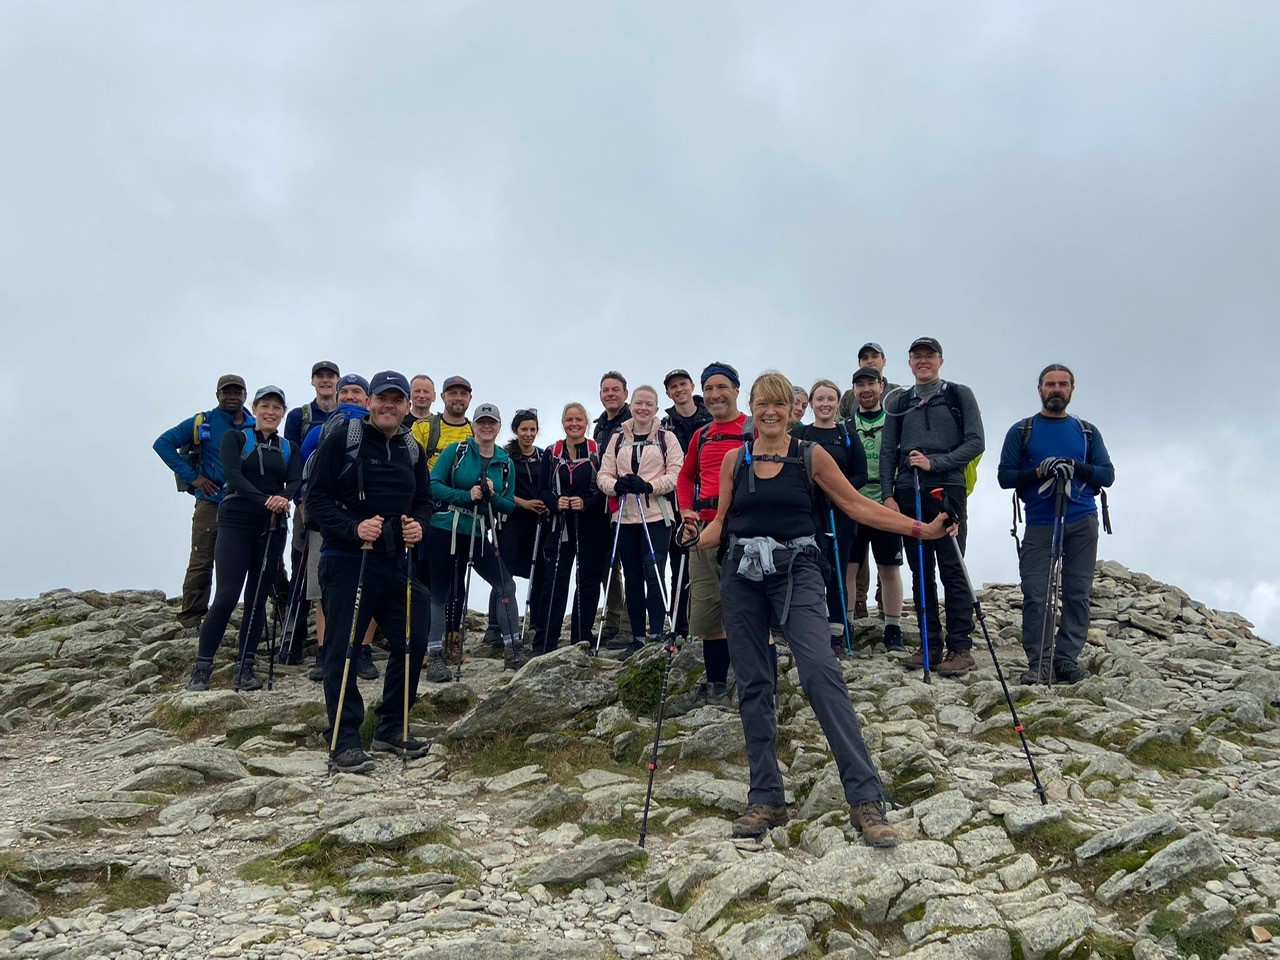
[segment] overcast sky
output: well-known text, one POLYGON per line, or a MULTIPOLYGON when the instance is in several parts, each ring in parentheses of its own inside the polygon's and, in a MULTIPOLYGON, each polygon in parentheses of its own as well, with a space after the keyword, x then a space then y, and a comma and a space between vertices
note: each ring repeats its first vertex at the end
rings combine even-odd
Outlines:
POLYGON ((946 376, 975 388, 990 446, 974 501, 969 560, 976 580, 1016 579, 1007 497, 994 483, 999 443, 1010 424, 1036 410, 1035 375, 1047 361, 1068 362, 1078 374, 1074 411, 1098 424, 1116 461, 1115 526, 1101 553, 1253 619, 1268 638, 1280 641, 1280 560, 1273 481, 1280 469, 1275 378, 1279 292, 1280 8, 1275 3, 507 4, 442 3, 7 3, 0 5, 0 314, 10 375, 10 414, 0 424, 0 597, 58 588, 180 587, 192 508, 149 447, 159 432, 212 403, 215 379, 225 371, 284 386, 295 405, 308 397, 310 362, 331 356, 346 370, 469 375, 478 401, 543 409, 543 441, 555 439, 562 402, 579 398, 598 414, 598 374, 616 366, 635 384, 722 358, 750 377, 774 366, 806 386, 822 375, 847 384, 863 340, 885 344, 893 380, 906 378, 905 347, 918 334, 943 341, 946 376))

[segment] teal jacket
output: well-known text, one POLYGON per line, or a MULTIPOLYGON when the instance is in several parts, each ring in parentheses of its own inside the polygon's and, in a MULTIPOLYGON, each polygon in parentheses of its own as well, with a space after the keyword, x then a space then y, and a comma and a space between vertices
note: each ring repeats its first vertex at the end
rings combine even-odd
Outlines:
POLYGON ((488 525, 488 506, 492 507, 495 521, 499 515, 510 515, 515 509, 515 473, 509 456, 503 447, 496 445, 486 475, 493 483, 495 495, 489 505, 471 498, 471 488, 476 485, 480 475, 481 459, 477 443, 470 439, 450 444, 442 450, 431 472, 431 492, 438 509, 431 517, 430 525, 439 529, 473 535, 470 510, 475 507, 483 527, 488 525), (459 448, 463 449, 459 461, 459 448))

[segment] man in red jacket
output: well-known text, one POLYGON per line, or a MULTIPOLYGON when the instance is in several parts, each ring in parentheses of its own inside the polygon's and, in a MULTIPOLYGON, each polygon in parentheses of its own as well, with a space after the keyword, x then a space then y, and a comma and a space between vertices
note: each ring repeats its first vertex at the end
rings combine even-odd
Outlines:
MULTIPOLYGON (((713 362, 703 370, 701 378, 704 401, 713 418, 712 422, 698 429, 693 435, 679 476, 677 495, 682 517, 700 527, 715 518, 717 506, 720 468, 725 456, 741 445, 747 417, 737 409, 740 381, 737 371, 728 364, 713 362)), ((731 706, 732 695, 728 688, 729 653, 719 594, 720 567, 715 550, 691 550, 688 562, 690 593, 689 633, 702 638, 705 673, 704 681, 689 694, 671 699, 666 711, 675 717, 703 704, 731 706)))

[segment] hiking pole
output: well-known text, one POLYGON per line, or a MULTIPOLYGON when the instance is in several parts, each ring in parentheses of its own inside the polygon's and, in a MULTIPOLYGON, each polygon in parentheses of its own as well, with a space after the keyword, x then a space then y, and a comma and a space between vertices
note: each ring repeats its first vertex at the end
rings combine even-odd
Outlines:
MULTIPOLYGON (((563 515, 558 513, 551 521, 549 535, 554 543, 555 555, 552 565, 550 587, 541 636, 543 654, 547 651, 547 637, 551 616, 551 609, 555 602, 555 594, 557 588, 559 562, 563 546, 562 539, 567 542, 568 536, 567 519, 561 529, 556 531, 563 515)), ((537 631, 535 626, 535 644, 538 639, 537 631)), ((540 593, 546 588, 540 585, 540 593)), ((542 597, 539 597, 539 605, 542 597)))
MULTIPOLYGON (((972 583, 968 569, 956 535, 951 533, 948 537, 952 543, 973 605, 975 616, 980 626, 1011 716, 1015 731, 1018 735, 1035 784, 1034 791, 1038 796, 1042 805, 1047 805, 1047 790, 1042 784, 1020 719, 995 650, 982 607, 972 583)), ((943 489, 938 487, 931 494, 942 503, 943 510, 953 519, 958 516, 943 489)))
POLYGON ((535 588, 538 584, 537 578, 540 542, 544 524, 541 517, 537 517, 536 523, 528 590, 525 608, 525 612, 520 629, 520 635, 522 644, 527 637, 531 623, 535 588))
MULTIPOLYGON (((310 536, 304 538, 304 543, 291 591, 290 601, 283 628, 280 655, 282 661, 286 661, 292 653, 293 639, 293 632, 296 628, 302 599, 305 594, 306 574, 310 536)), ((283 563, 283 552, 280 561, 283 563)))
POLYGON ((853 653, 851 638, 851 630, 846 599, 844 579, 840 555, 840 550, 834 509, 829 507, 829 520, 831 528, 832 548, 835 563, 833 564, 834 576, 837 582, 841 606, 846 650, 851 657, 853 653))
POLYGON ((1055 512, 1050 551, 1050 558, 1046 589, 1044 614, 1042 620, 1040 647, 1037 668, 1037 679, 1043 677, 1047 686, 1053 683, 1053 659, 1056 654, 1056 634, 1058 617, 1057 613, 1065 529, 1066 484, 1062 477, 1055 479, 1055 512), (1050 646, 1050 663, 1045 665, 1044 650, 1047 638, 1050 646))
MULTIPOLYGON (((268 665, 267 690, 272 692, 274 680, 274 670, 276 659, 276 647, 280 626, 278 598, 274 598, 273 603, 273 612, 270 627, 267 632, 268 642, 268 665)), ((283 552, 284 540, 281 544, 281 552, 275 565, 277 577, 273 577, 273 587, 278 576, 283 570, 283 552)), ((269 553, 272 547, 270 534, 269 532, 267 547, 269 553)), ((277 519, 279 515, 274 515, 273 520, 277 519)))
POLYGON ((262 562, 257 582, 253 594, 252 605, 248 613, 247 627, 242 631, 243 635, 234 685, 235 692, 241 692, 241 680, 253 632, 254 624, 263 584, 267 574, 271 548, 271 540, 277 525, 278 515, 273 512, 270 518, 268 528, 265 534, 265 543, 262 562))
MULTIPOLYGON (((505 622, 508 627, 512 625, 513 619, 511 608, 513 599, 504 585, 509 581, 514 579, 509 577, 500 549, 498 533, 494 519, 491 501, 486 501, 488 515, 489 527, 493 534, 493 550, 498 569, 498 575, 503 585, 499 601, 506 608, 507 614, 505 618, 500 617, 500 620, 505 622)), ((518 660, 520 655, 520 639, 518 630, 511 634, 513 639, 512 646, 513 661, 518 660)), ((502 622, 498 627, 502 630, 502 622)))
POLYGON ((653 748, 648 767, 648 781, 639 837, 639 847, 644 848, 647 832, 647 824, 659 752, 661 733, 673 661, 678 648, 678 642, 674 636, 669 634, 666 642, 667 652, 664 666, 653 748))
MULTIPOLYGON (((923 538, 917 536, 918 579, 920 596, 916 598, 922 642, 922 657, 924 680, 926 684, 931 683, 931 670, 927 620, 927 590, 925 573, 923 538)), ((916 521, 923 524, 919 467, 913 467, 913 473, 916 521)))
POLYGON ((357 628, 363 592, 363 585, 367 558, 372 550, 372 542, 366 540, 361 547, 361 556, 356 587, 352 621, 346 647, 343 655, 344 663, 336 710, 334 718, 331 742, 329 766, 331 773, 334 766, 333 757, 337 750, 341 721, 350 674, 351 664, 359 650, 359 639, 357 633, 357 628))
POLYGON ((670 616, 671 627, 670 634, 675 635, 677 628, 677 619, 679 600, 683 583, 683 578, 688 554, 688 550, 682 550, 674 586, 674 590, 671 597, 670 616))
POLYGON ((461 682, 461 668, 465 650, 465 639, 469 599, 469 590, 477 545, 476 530, 480 523, 477 509, 473 506, 471 512, 471 539, 468 547, 467 562, 463 582, 463 590, 461 603, 457 650, 457 661, 455 667, 455 682, 461 682))
MULTIPOLYGON (((616 562, 618 541, 621 525, 621 515, 622 507, 620 504, 618 516, 615 526, 615 531, 609 563, 608 573, 605 582, 604 591, 601 596, 601 621, 596 640, 595 652, 598 656, 602 638, 604 626, 604 609, 607 602, 608 594, 612 579, 613 570, 616 562)), ((579 564, 579 576, 581 574, 579 564)))
POLYGON ((410 650, 411 640, 412 576, 412 548, 406 544, 405 549, 405 600, 404 673, 402 716, 402 747, 401 751, 402 771, 407 771, 407 747, 409 736, 410 686, 411 658, 410 650))
POLYGON ((640 513, 640 523, 645 535, 649 553, 662 599, 664 611, 668 608, 669 603, 662 577, 657 565, 656 556, 648 526, 645 520, 642 502, 639 494, 635 494, 636 503, 640 513))

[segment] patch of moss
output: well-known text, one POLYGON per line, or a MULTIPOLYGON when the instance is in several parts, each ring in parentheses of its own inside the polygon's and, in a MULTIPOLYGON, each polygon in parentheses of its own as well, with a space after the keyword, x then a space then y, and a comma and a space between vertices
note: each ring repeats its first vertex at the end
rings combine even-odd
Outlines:
POLYGON ((13 629, 11 636, 18 638, 24 638, 30 635, 44 630, 63 625, 61 618, 56 614, 49 613, 42 616, 25 625, 13 629))
POLYGON ((612 758, 607 747, 599 743, 588 743, 575 738, 564 746, 527 748, 525 741, 531 731, 520 729, 491 737, 483 742, 467 744, 467 749, 456 753, 458 763, 469 768, 475 775, 484 777, 493 776, 531 764, 539 764, 552 780, 568 784, 581 771, 594 768, 613 769, 619 766, 612 758))
POLYGON ((1192 769, 1208 769, 1218 766, 1217 761, 1209 755, 1199 752, 1194 745, 1192 734, 1188 732, 1179 743, 1171 743, 1166 741, 1150 740, 1128 755, 1133 761, 1170 773, 1179 774, 1192 769))
POLYGON ((619 698, 623 706, 634 714, 646 716, 655 714, 661 697, 662 680, 665 666, 665 658, 650 661, 642 665, 633 665, 622 672, 618 679, 619 698))
POLYGON ((262 724, 249 727, 235 729, 227 732, 226 737, 226 744, 232 748, 237 748, 254 737, 270 735, 273 724, 262 724))
POLYGON ((1019 852, 1028 853, 1041 862, 1060 856, 1071 857, 1075 849, 1086 837, 1065 821, 1054 821, 1039 826, 1011 838, 1013 845, 1019 852))
POLYGON ((105 895, 104 912, 126 909, 139 909, 164 903, 176 889, 168 880, 155 877, 129 878, 122 876, 106 884, 105 895))
MULTIPOLYGON (((1133 960, 1133 944, 1118 938, 1092 930, 1078 944, 1072 952, 1063 952, 1058 955, 1058 960, 1133 960)), ((1015 937, 1014 942, 1019 940, 1015 937)))
POLYGON ((176 707, 173 703, 165 701, 159 704, 153 712, 151 719, 160 728, 173 733, 185 740, 191 741, 223 732, 230 711, 215 711, 176 707))

